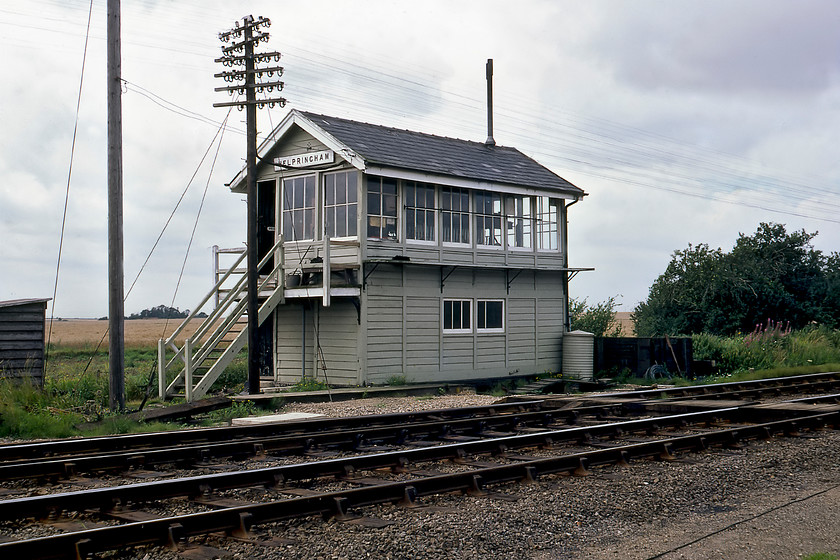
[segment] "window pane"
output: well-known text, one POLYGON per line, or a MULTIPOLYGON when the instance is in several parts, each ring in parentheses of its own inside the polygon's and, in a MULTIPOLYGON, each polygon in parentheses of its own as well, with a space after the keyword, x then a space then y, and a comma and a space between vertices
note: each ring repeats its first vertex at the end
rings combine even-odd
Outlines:
POLYGON ((357 196, 358 185, 357 184, 357 173, 354 171, 346 173, 347 183, 347 192, 348 196, 347 198, 348 202, 353 203, 357 202, 358 197, 357 196))
POLYGON ((335 214, 335 207, 328 207, 324 209, 325 227, 326 232, 329 237, 334 237, 338 236, 336 231, 335 214))
POLYGON ((335 175, 327 175, 325 178, 325 204, 330 205, 335 204, 335 197, 336 179, 335 175))
POLYGON ((410 182, 406 182, 404 191, 405 193, 405 205, 408 207, 417 207, 416 200, 415 189, 414 184, 410 182))
POLYGON ((486 320, 485 316, 486 308, 486 303, 488 302, 482 301, 478 301, 477 306, 477 328, 480 329, 486 328, 486 320))
POLYGON ((486 304, 486 323, 485 328, 492 329, 499 329, 503 328, 503 302, 499 301, 488 301, 486 304))
POLYGON ((453 328, 452 316, 453 301, 443 301, 443 310, 444 314, 443 321, 443 328, 447 330, 453 328))
POLYGON ((357 236, 357 204, 352 204, 347 206, 347 218, 348 222, 347 227, 347 235, 353 237, 357 236))
POLYGON ((441 194, 441 208, 444 210, 448 210, 452 209, 452 193, 451 189, 443 188, 441 194))
POLYGON ((336 230, 335 236, 339 237, 343 237, 347 236, 347 206, 337 206, 335 209, 335 218, 336 230))
POLYGON ((304 235, 303 239, 314 239, 314 209, 308 208, 303 211, 303 218, 305 227, 304 231, 304 235))
POLYGON ((292 203, 292 208, 299 208, 303 206, 303 194, 302 181, 296 179, 291 181, 289 185, 291 187, 292 203))
POLYGON ((452 228, 452 223, 450 217, 451 215, 447 213, 442 213, 442 242, 451 242, 452 240, 451 236, 452 228))
POLYGON ((376 216, 369 216, 368 221, 368 229, 367 236, 369 237, 376 238, 381 237, 381 233, 380 224, 381 218, 376 216))
POLYGON ((406 208, 406 238, 411 239, 416 239, 415 224, 415 210, 412 208, 406 208))
POLYGON ((471 329, 471 303, 468 299, 462 302, 462 329, 471 329))
POLYGON ((391 216, 396 217, 397 213, 396 195, 387 194, 383 193, 382 208, 382 214, 385 216, 391 216))
POLYGON ((469 221, 466 215, 463 215, 461 219, 461 232, 460 239, 457 240, 462 243, 470 243, 469 226, 469 221))
POLYGON ((381 208, 380 195, 377 193, 369 192, 368 195, 367 206, 368 204, 368 215, 381 215, 381 208))
POLYGON ((393 240, 397 239, 396 226, 396 218, 383 218, 384 222, 383 233, 382 237, 393 240))

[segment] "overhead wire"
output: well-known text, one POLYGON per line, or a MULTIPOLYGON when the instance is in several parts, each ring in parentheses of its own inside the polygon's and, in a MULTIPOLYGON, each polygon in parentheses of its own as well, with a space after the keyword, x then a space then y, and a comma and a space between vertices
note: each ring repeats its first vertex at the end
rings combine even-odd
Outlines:
MULTIPOLYGON (((213 175, 226 128, 226 124, 233 108, 230 107, 219 129, 220 133, 214 136, 213 142, 218 137, 215 154, 211 164, 200 203, 196 215, 190 237, 187 245, 179 274, 169 308, 170 312, 174 307, 178 292, 183 278, 191 248, 194 241, 196 232, 211 180, 213 175)), ((137 410, 142 410, 149 397, 154 378, 155 364, 152 364, 146 386, 143 393, 143 398, 137 410)), ((165 339, 171 314, 167 313, 166 319, 162 328, 161 340, 165 339)))
POLYGON ((87 28, 83 50, 79 84, 70 154, 62 218, 58 253, 56 267, 54 287, 47 339, 47 345, 45 356, 44 370, 46 371, 49 357, 52 330, 61 264, 61 260, 69 202, 70 190, 78 127, 79 118, 83 89, 85 68, 90 27, 93 8, 93 0, 90 0, 87 24, 87 28))

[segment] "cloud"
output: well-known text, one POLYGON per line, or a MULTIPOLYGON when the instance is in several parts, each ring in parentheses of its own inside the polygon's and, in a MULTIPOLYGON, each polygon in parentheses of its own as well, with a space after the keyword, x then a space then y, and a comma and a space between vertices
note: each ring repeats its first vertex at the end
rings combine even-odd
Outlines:
POLYGON ((615 11, 603 19, 601 32, 592 37, 592 45, 599 53, 599 59, 610 66, 620 81, 645 90, 675 89, 728 95, 746 92, 763 95, 812 95, 830 86, 840 74, 840 36, 836 33, 840 22, 840 4, 827 0, 806 0, 793 4, 780 0, 754 0, 740 1, 714 0, 703 2, 635 2, 631 4, 612 4, 615 11))

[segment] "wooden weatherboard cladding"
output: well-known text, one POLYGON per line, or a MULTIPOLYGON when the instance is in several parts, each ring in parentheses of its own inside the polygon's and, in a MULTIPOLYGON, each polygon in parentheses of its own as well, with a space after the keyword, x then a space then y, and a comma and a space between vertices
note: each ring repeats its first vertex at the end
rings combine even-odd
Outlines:
POLYGON ((45 314, 47 299, 0 301, 0 378, 15 379, 27 379, 43 387, 45 340, 45 314))

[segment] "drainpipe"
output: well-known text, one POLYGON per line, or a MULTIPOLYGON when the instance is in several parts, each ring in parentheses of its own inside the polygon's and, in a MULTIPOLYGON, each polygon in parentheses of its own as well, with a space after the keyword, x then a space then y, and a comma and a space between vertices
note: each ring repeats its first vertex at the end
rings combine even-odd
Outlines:
MULTIPOLYGON (((563 227, 563 268, 568 269, 569 258, 568 257, 568 208, 580 201, 582 198, 575 198, 572 202, 564 206, 563 227)), ((570 332, 569 295, 569 272, 565 269, 563 277, 564 303, 565 308, 564 313, 565 316, 564 321, 565 331, 570 332)))

